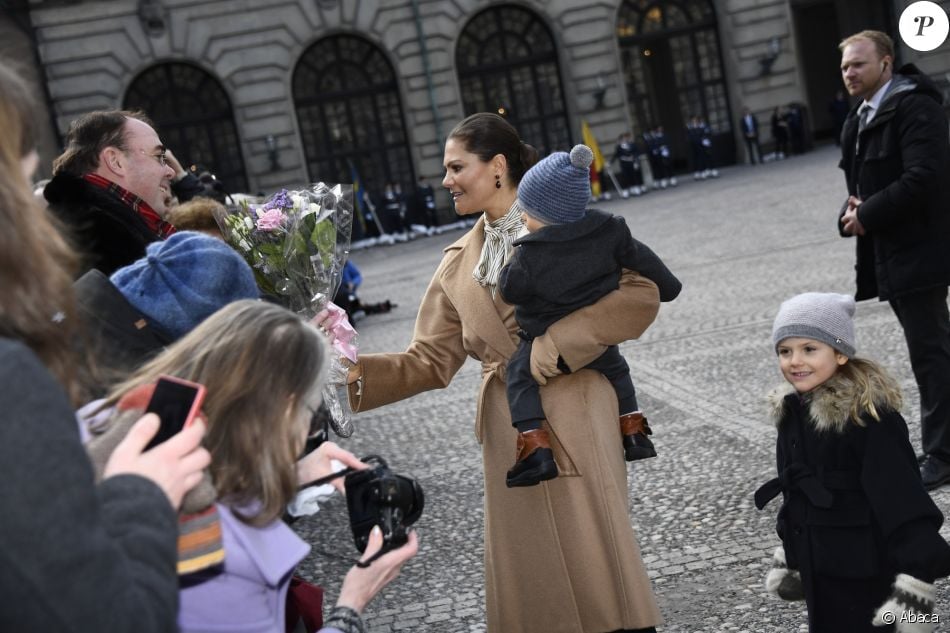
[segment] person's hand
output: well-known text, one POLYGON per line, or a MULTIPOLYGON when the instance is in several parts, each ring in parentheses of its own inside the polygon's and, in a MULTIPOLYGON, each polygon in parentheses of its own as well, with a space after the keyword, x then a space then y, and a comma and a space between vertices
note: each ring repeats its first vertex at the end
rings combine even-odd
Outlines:
POLYGON ((361 365, 357 364, 348 369, 347 380, 347 385, 352 384, 356 382, 361 378, 362 374, 362 369, 361 365))
POLYGON ((861 236, 865 235, 865 229, 858 218, 857 213, 858 208, 863 201, 851 195, 848 200, 848 205, 846 210, 841 218, 842 230, 847 234, 857 236, 861 236))
POLYGON ((532 376, 539 385, 545 385, 548 378, 556 376, 562 373, 558 366, 559 352, 553 340, 548 334, 537 337, 533 340, 530 361, 530 368, 532 376))
MULTIPOLYGON (((347 574, 341 588, 337 605, 350 608, 361 614, 370 600, 374 597, 397 576, 404 563, 418 553, 418 539, 416 531, 409 531, 407 544, 389 552, 372 562, 367 568, 352 567, 347 574)), ((382 530, 377 526, 371 531, 365 552, 360 560, 364 561, 372 557, 383 546, 382 530)))
POLYGON ((786 601, 799 601, 804 599, 804 592, 799 570, 788 569, 785 555, 784 546, 780 545, 773 552, 772 566, 767 575, 765 586, 769 593, 786 601))
POLYGON ((172 181, 177 182, 187 174, 186 170, 182 166, 171 150, 166 148, 164 153, 166 164, 175 171, 175 175, 172 181))
MULTIPOLYGON (((315 450, 298 461, 296 466, 298 483, 305 484, 329 475, 335 472, 330 461, 335 460, 346 466, 359 470, 370 468, 369 464, 363 462, 352 453, 327 440, 315 450)), ((330 482, 339 492, 344 493, 344 477, 337 477, 330 482)))
POLYGON ((103 478, 125 474, 133 474, 147 478, 160 487, 176 510, 180 507, 184 495, 201 481, 203 469, 210 464, 210 453, 200 445, 206 427, 201 420, 197 420, 168 440, 146 452, 142 452, 159 429, 159 417, 154 414, 147 414, 138 420, 110 455, 103 472, 103 478))
POLYGON ((872 622, 873 627, 896 625, 895 630, 899 633, 930 633, 934 630, 937 619, 934 613, 935 601, 935 588, 933 584, 906 574, 898 574, 892 586, 893 591, 875 613, 872 622))
POLYGON ((318 312, 309 322, 319 329, 326 337, 331 346, 341 357, 348 362, 343 365, 356 363, 358 358, 356 345, 354 341, 357 333, 350 323, 346 311, 329 301, 326 308, 318 312))

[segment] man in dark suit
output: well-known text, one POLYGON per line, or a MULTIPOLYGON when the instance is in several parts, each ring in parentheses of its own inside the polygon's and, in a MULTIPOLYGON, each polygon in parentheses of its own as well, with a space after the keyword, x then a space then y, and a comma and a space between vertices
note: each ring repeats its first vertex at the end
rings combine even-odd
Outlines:
POLYGON ((750 164, 755 164, 761 161, 761 150, 759 144, 759 125, 757 119, 748 107, 745 107, 740 122, 740 127, 742 131, 745 142, 750 164))
POLYGON ((889 302, 903 329, 915 378, 919 388, 923 452, 921 476, 928 490, 950 482, 950 319, 947 302, 950 274, 950 145, 942 95, 933 82, 910 63, 895 71, 892 38, 878 31, 863 31, 841 41, 841 72, 848 94, 861 99, 845 121, 842 137, 842 160, 849 196, 838 217, 841 236, 857 238, 857 300, 878 297, 889 302))

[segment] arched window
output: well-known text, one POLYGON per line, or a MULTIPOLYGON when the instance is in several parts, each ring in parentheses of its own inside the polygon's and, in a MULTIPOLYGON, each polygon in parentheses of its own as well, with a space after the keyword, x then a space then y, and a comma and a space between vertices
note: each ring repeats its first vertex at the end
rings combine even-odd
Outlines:
POLYGON ((572 143, 554 40, 548 28, 534 13, 519 7, 503 5, 489 8, 474 16, 462 31, 456 51, 456 64, 460 83, 463 105, 466 114, 486 111, 503 113, 516 128, 524 141, 535 146, 543 154, 557 150, 568 150, 572 143))
POLYGON ((732 122, 720 50, 715 11, 711 0, 623 0, 618 11, 617 30, 631 120, 636 134, 659 125, 663 126, 672 144, 675 156, 681 163, 687 156, 685 126, 692 116, 699 116, 707 121, 715 133, 714 148, 720 161, 734 161, 734 142, 732 134, 732 122))
POLYGON ((411 191, 414 184, 414 170, 408 146, 396 76, 390 63, 377 47, 365 39, 349 35, 336 35, 321 39, 303 53, 293 73, 293 97, 310 179, 331 182, 353 182, 354 170, 369 193, 380 193, 387 182, 401 183, 403 191, 411 191))
POLYGON ((192 64, 175 62, 156 65, 141 73, 128 88, 124 102, 124 108, 142 110, 151 118, 162 141, 175 155, 186 168, 192 164, 208 169, 218 178, 227 192, 245 192, 248 185, 230 99, 219 81, 210 74, 192 64))

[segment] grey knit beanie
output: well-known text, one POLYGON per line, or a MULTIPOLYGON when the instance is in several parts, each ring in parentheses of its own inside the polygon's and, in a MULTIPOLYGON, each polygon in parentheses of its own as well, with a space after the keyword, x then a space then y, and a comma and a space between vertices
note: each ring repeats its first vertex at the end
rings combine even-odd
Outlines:
POLYGON ((584 216, 587 204, 591 196, 589 168, 593 160, 593 151, 585 145, 576 145, 569 154, 565 152, 555 152, 541 160, 526 172, 518 187, 518 196, 521 206, 528 215, 547 224, 561 224, 577 221, 584 216))
POLYGON ((813 339, 827 344, 848 357, 855 355, 855 336, 853 320, 856 305, 852 296, 843 294, 810 292, 795 296, 783 302, 774 321, 772 337, 775 349, 783 339, 796 337, 813 339))

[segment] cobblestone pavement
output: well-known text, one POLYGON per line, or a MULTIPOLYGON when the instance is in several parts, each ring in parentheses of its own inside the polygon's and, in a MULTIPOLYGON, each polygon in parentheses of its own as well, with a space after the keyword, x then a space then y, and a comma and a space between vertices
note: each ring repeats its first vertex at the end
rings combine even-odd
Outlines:
MULTIPOLYGON (((753 508, 752 491, 774 473, 774 430, 765 420, 764 394, 782 381, 770 345, 771 321, 782 299, 809 290, 853 292, 853 242, 837 237, 835 215, 846 194, 835 148, 829 147, 776 163, 723 169, 720 179, 697 182, 684 178, 679 187, 634 198, 603 203, 599 207, 625 216, 635 236, 653 247, 685 284, 681 298, 663 306, 656 322, 641 339, 623 345, 643 407, 654 429, 659 458, 629 467, 631 515, 665 620, 661 632, 782 632, 806 630, 803 604, 783 604, 764 593, 763 583, 772 549, 779 543, 773 528, 777 501, 760 513, 753 508)), ((473 428, 479 367, 469 360, 449 387, 358 416, 356 436, 339 443, 359 454, 380 453, 397 471, 416 475, 426 492, 426 508, 419 525, 422 552, 370 606, 366 616, 371 631, 485 632, 482 549, 482 470, 473 428)), ((359 326, 362 351, 399 351, 409 342, 419 301, 444 247, 462 235, 456 232, 356 253, 354 259, 364 273, 363 300, 391 299, 399 306, 392 313, 367 317, 359 326)), ((886 304, 874 301, 859 303, 856 317, 859 354, 881 361, 899 378, 906 395, 905 413, 916 449, 920 449, 917 394, 899 324, 886 304)), ((345 503, 338 498, 295 526, 316 548, 300 569, 303 575, 327 586, 329 605, 347 569, 354 553, 345 520, 345 503)), ((937 611, 942 621, 950 617, 950 604, 941 583, 937 611)), ((933 495, 945 514, 950 508, 950 489, 933 495)))

